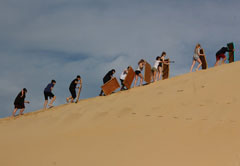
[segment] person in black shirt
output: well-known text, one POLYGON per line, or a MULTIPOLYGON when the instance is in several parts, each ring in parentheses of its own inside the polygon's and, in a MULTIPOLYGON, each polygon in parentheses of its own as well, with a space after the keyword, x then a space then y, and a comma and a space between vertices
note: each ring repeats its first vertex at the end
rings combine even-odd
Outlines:
MULTIPOLYGON (((104 76, 103 81, 104 85, 106 83, 113 78, 114 73, 116 72, 115 69, 113 69, 110 71, 104 76)), ((103 90, 102 89, 99 95, 100 96, 104 95, 103 94, 103 90)))
POLYGON ((67 104, 69 101, 69 99, 71 103, 73 103, 75 98, 76 98, 76 90, 75 89, 80 87, 77 87, 77 84, 81 84, 81 77, 78 75, 71 83, 69 87, 69 92, 70 90, 71 96, 67 98, 66 97, 67 104))
POLYGON ((16 112, 17 112, 18 109, 20 109, 20 111, 19 115, 23 115, 23 111, 25 110, 25 103, 29 103, 27 104, 31 103, 29 101, 25 101, 26 93, 27 93, 27 89, 25 87, 17 96, 15 99, 14 104, 15 108, 12 114, 13 118, 14 117, 16 112))
POLYGON ((224 64, 227 58, 226 58, 225 54, 226 52, 230 52, 228 48, 226 47, 222 47, 216 54, 216 61, 215 65, 216 67, 221 59, 222 59, 222 64, 224 64))

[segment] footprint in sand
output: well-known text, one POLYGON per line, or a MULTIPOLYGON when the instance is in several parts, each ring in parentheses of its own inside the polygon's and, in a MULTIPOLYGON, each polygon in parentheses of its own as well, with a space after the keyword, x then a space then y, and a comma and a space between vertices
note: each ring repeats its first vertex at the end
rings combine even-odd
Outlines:
POLYGON ((180 119, 177 117, 172 117, 175 119, 180 119))
POLYGON ((192 118, 186 118, 186 120, 192 120, 192 118))
POLYGON ((205 86, 201 86, 201 88, 205 88, 205 86))
POLYGON ((163 118, 165 116, 158 116, 159 118, 163 118))
POLYGON ((177 92, 183 92, 185 90, 177 90, 177 92))
POLYGON ((133 111, 132 115, 136 115, 135 111, 134 113, 133 111))
POLYGON ((205 121, 209 119, 203 118, 205 119, 201 119, 205 121))
POLYGON ((146 117, 150 117, 152 115, 145 115, 146 117))

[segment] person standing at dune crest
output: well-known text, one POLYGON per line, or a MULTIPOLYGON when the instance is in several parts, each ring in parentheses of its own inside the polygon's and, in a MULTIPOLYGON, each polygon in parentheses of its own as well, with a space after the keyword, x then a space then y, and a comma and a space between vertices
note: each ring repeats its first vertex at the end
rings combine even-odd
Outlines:
MULTIPOLYGON (((104 76, 103 81, 104 84, 111 80, 113 77, 113 76, 115 73, 116 72, 115 69, 113 69, 110 71, 104 76)), ((103 94, 103 90, 102 89, 99 95, 100 96, 104 95, 103 94)))
POLYGON ((44 98, 45 96, 44 109, 46 109, 48 104, 49 108, 52 108, 53 107, 53 103, 56 99, 56 97, 52 92, 54 85, 55 87, 56 81, 54 80, 52 80, 51 83, 48 84, 44 90, 44 98), (51 100, 49 104, 48 103, 48 98, 52 99, 51 100))
POLYGON ((193 69, 193 68, 197 61, 199 64, 196 69, 197 72, 202 65, 202 63, 200 59, 200 56, 202 56, 200 53, 201 45, 199 44, 197 44, 194 50, 193 60, 192 65, 190 71, 191 73, 193 69))
POLYGON ((20 111, 19 115, 23 115, 23 111, 25 110, 25 104, 23 103, 29 103, 27 104, 31 103, 29 101, 25 101, 26 93, 27 93, 27 89, 25 87, 17 96, 15 99, 14 104, 15 108, 12 114, 12 117, 14 117, 18 109, 20 109, 20 111))
POLYGON ((71 96, 67 98, 66 97, 67 104, 69 101, 69 99, 71 103, 73 103, 75 98, 77 97, 76 92, 76 88, 81 88, 76 86, 78 85, 76 84, 81 84, 81 78, 79 74, 71 83, 69 87, 69 92, 70 90, 71 96))

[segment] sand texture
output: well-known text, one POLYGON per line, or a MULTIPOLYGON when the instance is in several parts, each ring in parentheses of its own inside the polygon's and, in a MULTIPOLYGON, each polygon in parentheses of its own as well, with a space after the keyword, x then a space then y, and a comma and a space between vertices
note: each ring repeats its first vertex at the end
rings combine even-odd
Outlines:
POLYGON ((118 93, 105 97, 98 97, 81 101, 76 104, 66 104, 44 111, 29 113, 14 119, 6 118, 0 120, 0 166, 240 166, 240 62, 224 65, 206 70, 187 74, 141 87, 118 93))

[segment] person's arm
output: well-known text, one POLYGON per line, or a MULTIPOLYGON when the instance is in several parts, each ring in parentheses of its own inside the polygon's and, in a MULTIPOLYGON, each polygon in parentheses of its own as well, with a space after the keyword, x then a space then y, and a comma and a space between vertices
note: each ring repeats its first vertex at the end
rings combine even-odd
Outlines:
POLYGON ((22 91, 21 95, 22 93, 21 97, 22 99, 24 95, 24 91, 22 89, 21 93, 22 91))
POLYGON ((24 101, 24 103, 30 104, 30 101, 24 101))

